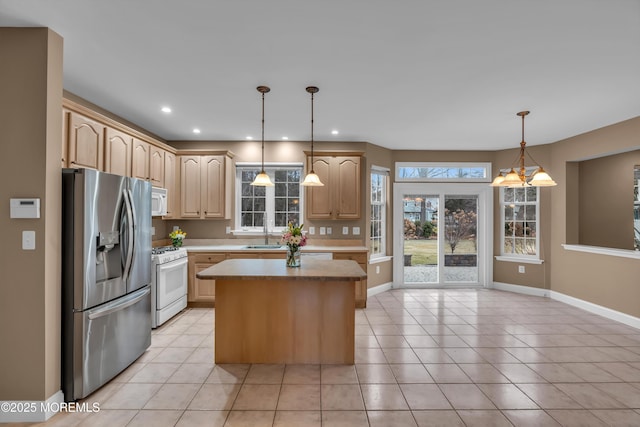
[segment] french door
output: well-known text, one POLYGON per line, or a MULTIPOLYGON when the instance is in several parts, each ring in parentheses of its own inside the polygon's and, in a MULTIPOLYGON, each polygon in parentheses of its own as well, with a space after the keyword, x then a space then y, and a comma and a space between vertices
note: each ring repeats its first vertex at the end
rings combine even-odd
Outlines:
POLYGON ((485 183, 480 184, 436 183, 395 183, 394 191, 394 287, 438 287, 461 286, 488 286, 492 280, 492 203, 493 189, 485 183))

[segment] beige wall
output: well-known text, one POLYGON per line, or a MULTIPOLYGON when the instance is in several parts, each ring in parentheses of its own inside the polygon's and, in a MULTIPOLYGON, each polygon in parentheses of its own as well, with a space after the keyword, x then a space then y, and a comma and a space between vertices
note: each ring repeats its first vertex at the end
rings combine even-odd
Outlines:
POLYGON ((633 207, 634 167, 640 164, 640 151, 630 152, 583 161, 578 163, 579 177, 579 209, 573 212, 578 215, 572 219, 579 222, 579 244, 634 250, 633 207))
MULTIPOLYGON (((528 264, 498 260, 494 260, 493 266, 494 282, 504 283, 546 289, 550 288, 551 241, 550 236, 552 231, 551 216, 551 194, 556 191, 554 186, 553 188, 540 188, 539 194, 540 198, 540 229, 538 233, 540 240, 540 259, 544 260, 542 264, 528 264), (525 273, 519 273, 517 268, 521 265, 525 267, 525 273)), ((499 170, 518 166, 519 148, 494 152, 493 175, 497 176, 499 170)), ((556 180, 557 173, 550 163, 551 149, 552 145, 527 146, 527 152, 556 180)), ((504 229, 501 219, 500 192, 496 187, 494 191, 494 256, 501 255, 501 235, 504 229)), ((527 157, 526 166, 536 165, 527 157)))
POLYGON ((635 259, 568 251, 561 246, 565 242, 575 242, 577 228, 574 220, 577 207, 576 188, 576 166, 573 162, 638 149, 640 145, 640 117, 629 120, 557 142, 551 146, 549 169, 558 186, 551 189, 550 280, 552 290, 616 310, 640 318, 640 262, 635 259))
POLYGON ((60 168, 62 125, 61 120, 62 92, 62 38, 47 29, 0 28, 0 55, 3 65, 0 69, 0 158, 4 159, 0 174, 0 191, 2 208, 0 221, 5 249, 0 257, 2 276, 0 283, 0 349, 0 400, 45 400, 60 390, 60 271, 61 183, 60 168), (39 219, 9 219, 9 199, 14 197, 40 197, 41 210, 39 219), (23 230, 34 230, 36 234, 36 251, 21 250, 22 234, 23 230))

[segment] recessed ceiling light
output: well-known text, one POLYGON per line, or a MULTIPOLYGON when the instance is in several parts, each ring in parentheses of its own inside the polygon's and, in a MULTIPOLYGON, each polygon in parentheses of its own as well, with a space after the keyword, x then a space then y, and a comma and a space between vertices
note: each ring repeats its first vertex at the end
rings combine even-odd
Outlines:
POLYGON ((253 140, 253 137, 252 136, 248 136, 247 135, 246 140, 253 140))
POLYGON ((339 131, 337 130, 333 130, 331 131, 332 135, 338 135, 339 133, 339 131))
POLYGON ((193 131, 194 134, 200 134, 201 132, 201 130, 197 128, 194 128, 193 131))
POLYGON ((165 106, 161 108, 161 111, 165 113, 171 113, 172 111, 171 107, 165 106))
POLYGON ((283 136, 282 139, 283 140, 287 140, 290 139, 286 136, 283 136))

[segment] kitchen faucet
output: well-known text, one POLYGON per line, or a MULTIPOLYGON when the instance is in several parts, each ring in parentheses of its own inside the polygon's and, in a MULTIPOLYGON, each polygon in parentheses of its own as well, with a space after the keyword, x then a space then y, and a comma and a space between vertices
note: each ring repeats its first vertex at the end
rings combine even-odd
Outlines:
POLYGON ((267 211, 263 212, 263 228, 265 241, 264 242, 265 245, 268 245, 268 231, 267 212, 265 212, 267 211))

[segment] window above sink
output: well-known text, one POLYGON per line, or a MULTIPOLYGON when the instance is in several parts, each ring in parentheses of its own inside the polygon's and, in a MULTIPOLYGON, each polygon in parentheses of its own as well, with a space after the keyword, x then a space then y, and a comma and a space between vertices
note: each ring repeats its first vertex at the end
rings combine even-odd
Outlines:
POLYGON ((269 235, 278 235, 282 232, 289 222, 300 224, 303 217, 303 191, 301 191, 300 184, 303 168, 302 163, 265 163, 265 171, 274 183, 273 187, 250 186, 255 177, 260 171, 260 165, 252 163, 236 163, 236 169, 235 220, 236 228, 233 232, 234 235, 264 235, 264 215, 266 211, 267 223, 267 231, 269 235))

